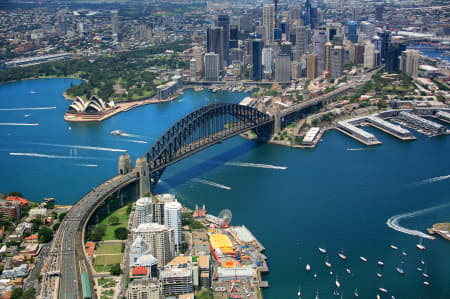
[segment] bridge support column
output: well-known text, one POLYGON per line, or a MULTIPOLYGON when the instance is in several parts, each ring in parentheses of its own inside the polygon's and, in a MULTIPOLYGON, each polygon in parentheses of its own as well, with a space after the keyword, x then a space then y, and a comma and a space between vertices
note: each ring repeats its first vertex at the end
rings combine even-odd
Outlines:
POLYGON ((110 205, 109 200, 106 204, 107 212, 107 214, 111 214, 110 209, 110 205))
POLYGON ((96 216, 96 224, 100 223, 99 222, 99 218, 97 214, 96 216))
POLYGON ((124 199, 123 201, 124 196, 123 192, 119 191, 119 194, 120 204, 122 208, 124 205, 124 199))
POLYGON ((273 134, 274 136, 279 134, 281 130, 281 123, 280 112, 279 108, 277 104, 275 104, 276 106, 273 112, 274 116, 274 130, 273 134))
POLYGON ((151 194, 150 180, 149 171, 148 165, 146 159, 142 157, 141 157, 136 160, 136 169, 138 174, 139 180, 139 197, 143 197, 147 194, 151 194))

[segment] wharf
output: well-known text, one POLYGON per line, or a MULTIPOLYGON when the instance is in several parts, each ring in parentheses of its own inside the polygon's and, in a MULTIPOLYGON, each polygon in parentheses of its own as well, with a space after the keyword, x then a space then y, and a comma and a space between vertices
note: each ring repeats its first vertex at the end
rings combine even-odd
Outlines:
POLYGON ((336 127, 337 130, 362 143, 366 145, 366 146, 370 146, 382 144, 383 143, 377 140, 377 141, 368 142, 349 133, 344 130, 340 129, 341 128, 336 127))
POLYGON ((393 136, 401 140, 405 141, 412 140, 416 140, 416 137, 412 135, 410 136, 401 136, 392 131, 387 130, 381 127, 376 125, 376 124, 369 122, 367 122, 366 125, 369 125, 375 128, 393 136))
POLYGON ((450 223, 436 223, 438 224, 434 224, 432 230, 443 238, 449 241, 450 241, 450 223))

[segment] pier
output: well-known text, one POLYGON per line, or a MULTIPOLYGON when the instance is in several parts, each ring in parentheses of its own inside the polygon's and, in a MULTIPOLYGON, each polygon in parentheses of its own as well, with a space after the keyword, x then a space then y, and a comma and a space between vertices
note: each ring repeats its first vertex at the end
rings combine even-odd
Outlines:
POLYGON ((345 134, 355 139, 368 146, 378 145, 382 143, 372 134, 365 131, 350 123, 350 121, 341 121, 337 123, 337 125, 336 129, 345 134))
POLYGON ((402 140, 415 140, 416 138, 409 130, 405 129, 398 125, 396 125, 382 119, 382 118, 375 116, 368 116, 366 119, 368 125, 369 125, 384 132, 389 134, 402 140))

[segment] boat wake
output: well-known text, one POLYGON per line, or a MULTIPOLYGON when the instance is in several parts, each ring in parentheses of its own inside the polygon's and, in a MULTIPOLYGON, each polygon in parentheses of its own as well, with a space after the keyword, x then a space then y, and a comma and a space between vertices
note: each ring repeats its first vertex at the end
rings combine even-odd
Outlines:
POLYGON ((140 138, 145 138, 145 136, 135 134, 123 133, 120 135, 125 137, 140 138))
POLYGON ((36 157, 40 158, 59 159, 95 159, 97 158, 91 157, 73 156, 53 155, 44 154, 36 153, 24 153, 10 152, 9 155, 12 156, 19 156, 36 157))
POLYGON ((56 107, 31 107, 27 108, 0 108, 0 111, 20 111, 37 110, 49 110, 56 109, 56 107))
POLYGON ((450 175, 446 175, 444 176, 440 176, 427 179, 423 180, 419 182, 414 183, 413 185, 422 185, 436 182, 446 180, 450 178, 450 175))
POLYGON ((285 170, 289 167, 272 165, 267 164, 251 163, 233 162, 225 162, 224 165, 231 166, 246 167, 263 168, 268 169, 272 169, 285 170))
POLYGON ((217 183, 203 179, 193 179, 192 181, 203 184, 218 188, 227 190, 231 190, 231 187, 230 187, 217 183))
POLYGON ((37 123, 0 123, 1 126, 39 126, 39 124, 37 123))
POLYGON ((145 144, 149 143, 147 141, 139 140, 125 139, 125 141, 136 143, 145 144))
POLYGON ((441 205, 421 210, 402 214, 391 216, 386 222, 387 226, 397 231, 407 234, 415 236, 418 236, 424 238, 431 239, 433 238, 429 235, 417 230, 409 229, 400 225, 400 220, 414 217, 434 211, 445 207, 450 206, 450 203, 449 203, 441 205))
POLYGON ((345 150, 350 151, 360 151, 365 149, 363 148, 348 148, 345 150))
POLYGON ((77 164, 78 166, 89 167, 98 167, 98 165, 96 164, 77 164))
POLYGON ((62 147, 67 148, 85 149, 88 150, 106 151, 115 152, 126 152, 128 151, 124 149, 120 149, 101 147, 88 146, 78 145, 70 145, 60 144, 40 143, 34 143, 36 144, 46 146, 62 147))

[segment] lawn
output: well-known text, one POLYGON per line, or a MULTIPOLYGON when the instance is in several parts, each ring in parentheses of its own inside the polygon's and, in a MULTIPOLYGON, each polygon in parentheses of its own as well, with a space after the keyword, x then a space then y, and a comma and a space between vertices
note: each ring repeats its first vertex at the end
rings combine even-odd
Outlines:
POLYGON ((122 257, 121 253, 117 255, 101 255, 96 257, 94 263, 94 267, 97 272, 109 272, 112 265, 117 264, 121 262, 122 257))
POLYGON ((106 244, 104 243, 99 245, 95 252, 96 255, 111 254, 120 254, 121 252, 122 244, 106 244))
POLYGON ((128 224, 129 216, 129 214, 127 214, 127 206, 125 206, 121 208, 113 212, 113 213, 102 220, 101 223, 106 225, 106 231, 103 240, 117 240, 117 239, 114 234, 114 232, 117 228, 122 227, 123 227, 127 228, 128 224), (108 222, 109 218, 114 215, 118 217, 119 219, 119 224, 113 225, 109 225, 108 222))

